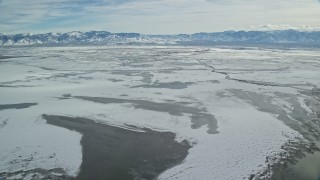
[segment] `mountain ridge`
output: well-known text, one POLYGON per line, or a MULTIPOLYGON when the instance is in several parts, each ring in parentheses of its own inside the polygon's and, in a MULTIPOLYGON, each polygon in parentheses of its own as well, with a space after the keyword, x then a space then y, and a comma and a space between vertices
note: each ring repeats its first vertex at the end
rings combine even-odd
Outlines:
POLYGON ((75 31, 64 33, 54 33, 52 32, 40 34, 33 34, 27 33, 13 34, 9 35, 0 33, 0 46, 44 46, 57 45, 61 46, 66 45, 86 45, 90 44, 95 45, 105 45, 128 44, 141 44, 170 45, 182 45, 202 44, 225 43, 238 43, 279 44, 307 44, 320 45, 320 31, 304 31, 292 30, 257 31, 232 31, 214 32, 210 33, 206 32, 202 32, 191 34, 160 35, 147 35, 136 33, 113 33, 106 31, 89 31, 87 32, 75 31))

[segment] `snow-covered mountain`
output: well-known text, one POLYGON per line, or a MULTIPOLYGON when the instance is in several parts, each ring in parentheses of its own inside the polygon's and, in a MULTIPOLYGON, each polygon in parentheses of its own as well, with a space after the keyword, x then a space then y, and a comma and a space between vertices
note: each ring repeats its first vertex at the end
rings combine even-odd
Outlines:
POLYGON ((209 33, 182 34, 174 35, 146 35, 135 33, 112 33, 104 31, 96 31, 84 32, 76 31, 65 33, 28 34, 16 34, 12 35, 0 34, 0 46, 17 46, 34 45, 39 46, 43 45, 46 46, 55 45, 59 46, 68 45, 75 45, 98 44, 104 45, 117 44, 182 44, 186 45, 191 44, 203 44, 226 43, 258 43, 262 44, 266 43, 287 44, 299 44, 320 45, 320 31, 309 31, 284 30, 280 31, 229 31, 209 33))

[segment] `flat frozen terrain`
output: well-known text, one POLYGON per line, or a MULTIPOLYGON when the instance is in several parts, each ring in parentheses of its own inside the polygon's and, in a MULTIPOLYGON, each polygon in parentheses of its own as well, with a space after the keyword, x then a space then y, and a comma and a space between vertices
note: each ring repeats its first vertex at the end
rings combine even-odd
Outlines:
POLYGON ((161 173, 157 179, 199 179, 203 180, 226 179, 271 178, 273 167, 283 162, 298 151, 310 148, 320 134, 316 107, 320 84, 320 54, 318 50, 286 50, 247 48, 163 47, 122 47, 88 47, 4 48, 0 49, 0 177, 17 178, 22 177, 31 179, 36 173, 40 178, 45 172, 57 175, 78 176, 82 160, 81 133, 49 124, 43 117, 44 114, 68 117, 79 117, 93 120, 98 123, 110 125, 134 131, 146 128, 161 132, 172 132, 176 134, 175 141, 180 142, 187 140, 192 147, 183 162, 161 173))

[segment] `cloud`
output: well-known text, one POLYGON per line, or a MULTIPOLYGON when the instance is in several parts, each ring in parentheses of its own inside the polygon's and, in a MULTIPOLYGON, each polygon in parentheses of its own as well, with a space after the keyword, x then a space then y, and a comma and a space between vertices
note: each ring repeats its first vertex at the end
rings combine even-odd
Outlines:
POLYGON ((249 25, 247 29, 250 30, 264 30, 262 31, 269 30, 286 30, 290 29, 295 30, 307 31, 311 31, 320 30, 320 27, 315 27, 307 25, 299 25, 295 26, 289 25, 277 25, 267 24, 263 24, 265 25, 261 25, 255 26, 249 25))

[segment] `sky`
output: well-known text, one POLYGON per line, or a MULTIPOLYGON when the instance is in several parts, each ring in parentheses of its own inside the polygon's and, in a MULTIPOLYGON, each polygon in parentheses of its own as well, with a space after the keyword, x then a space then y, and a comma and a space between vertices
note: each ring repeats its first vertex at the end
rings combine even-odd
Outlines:
POLYGON ((262 30, 285 29, 316 30, 320 29, 320 0, 215 0, 0 0, 0 33, 34 33, 57 32, 82 31, 100 30, 114 32, 134 32, 146 34, 172 34, 205 32, 214 32, 230 30, 262 30))

